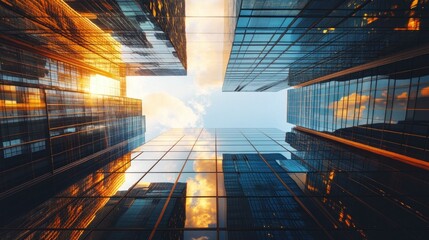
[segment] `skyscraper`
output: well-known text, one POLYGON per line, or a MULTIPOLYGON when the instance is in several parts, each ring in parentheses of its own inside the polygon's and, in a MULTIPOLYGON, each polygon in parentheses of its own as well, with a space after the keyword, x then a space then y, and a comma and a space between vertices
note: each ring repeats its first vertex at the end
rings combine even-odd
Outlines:
POLYGON ((349 143, 357 147, 428 168, 428 162, 427 89, 429 45, 427 41, 428 35, 428 18, 427 1, 391 1, 387 3, 372 1, 330 1, 324 4, 313 1, 237 1, 237 20, 232 49, 223 87, 223 91, 275 91, 293 86, 287 93, 287 121, 302 130, 340 141, 349 143))
POLYGON ((323 81, 369 68, 396 61, 424 55, 429 53, 426 39, 428 38, 428 17, 427 2, 410 0, 404 1, 398 0, 386 2, 370 1, 345 1, 341 0, 324 2, 312 1, 279 1, 275 0, 259 1, 244 0, 236 2, 236 28, 229 61, 225 76, 223 91, 276 91, 308 82, 323 81))
MULTIPOLYGON (((40 236, 48 233, 52 236, 78 236, 82 239, 130 238, 143 239, 356 239, 424 239, 429 232, 427 228, 429 210, 427 204, 429 192, 427 171, 396 161, 296 130, 285 133, 276 129, 172 129, 131 152, 131 162, 114 163, 115 168, 94 168, 94 177, 84 185, 74 184, 67 178, 53 182, 54 188, 47 183, 37 189, 58 189, 67 179, 70 187, 41 201, 44 194, 36 194, 34 200, 21 195, 8 200, 23 204, 6 204, 8 199, 0 200, 0 207, 8 205, 7 214, 0 215, 0 223, 7 223, 0 231, 3 236, 40 236), (63 221, 72 208, 86 210, 96 202, 103 203, 90 210, 91 222, 82 217, 74 221, 63 221), (40 209, 47 205, 58 211, 51 216, 62 216, 40 219, 33 209, 40 209), (70 207, 54 208, 52 202, 68 203, 70 207), (79 219, 85 219, 85 224, 79 224, 79 219), (23 220, 33 224, 23 225, 23 220)), ((78 182, 80 178, 78 173, 73 179, 78 182)), ((90 179, 84 173, 82 179, 90 179)))
POLYGON ((297 125, 303 130, 310 131, 317 134, 335 138, 339 141, 348 140, 358 143, 360 147, 372 147, 374 151, 382 150, 382 153, 405 160, 412 158, 409 162, 416 163, 413 159, 424 165, 428 160, 428 116, 429 96, 428 55, 425 55, 361 71, 341 77, 331 79, 327 82, 294 88, 287 91, 288 99, 288 122, 297 125))
POLYGON ((120 56, 125 65, 127 76, 147 76, 154 75, 158 76, 181 75, 186 75, 187 62, 186 51, 185 8, 185 0, 167 1, 117 0, 107 0, 91 1, 79 0, 77 1, 66 1, 68 5, 78 12, 82 16, 91 20, 91 22, 104 31, 110 34, 120 45, 120 56))
POLYGON ((102 156, 110 158, 116 152, 124 154, 144 142, 144 119, 141 108, 141 100, 125 98, 125 70, 121 56, 121 45, 108 33, 104 31, 76 12, 63 1, 2 1, 0 5, 0 15, 2 19, 0 26, 0 48, 2 53, 0 57, 0 144, 0 198, 87 161, 95 161, 102 156))

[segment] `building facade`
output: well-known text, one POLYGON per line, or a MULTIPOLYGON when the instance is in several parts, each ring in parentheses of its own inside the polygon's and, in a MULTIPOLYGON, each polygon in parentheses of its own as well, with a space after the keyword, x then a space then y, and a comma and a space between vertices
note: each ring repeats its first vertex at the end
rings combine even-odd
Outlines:
POLYGON ((236 1, 237 19, 232 49, 223 87, 223 91, 276 91, 293 86, 287 92, 287 121, 309 132, 355 145, 362 148, 414 164, 429 168, 428 150, 427 87, 429 49, 428 38, 428 18, 427 1, 391 1, 387 3, 372 1, 331 1, 324 3, 313 1, 244 1, 236 1))
POLYGON ((329 81, 296 88, 288 90, 287 118, 288 122, 304 128, 320 132, 344 139, 349 140, 387 151, 422 160, 428 162, 429 138, 429 131, 428 127, 429 115, 428 109, 429 103, 429 67, 428 63, 429 55, 425 55, 382 66, 368 69, 329 80, 329 81))
POLYGON ((142 116, 141 101, 125 97, 125 72, 119 54, 116 40, 75 12, 62 1, 12 1, 3 1, 1 5, 0 12, 2 19, 1 26, 0 47, 2 53, 0 57, 0 171, 0 196, 3 197, 16 191, 87 161, 91 161, 108 152, 117 151, 123 154, 144 142, 144 117, 142 116), (104 44, 89 44, 94 41, 104 44))
POLYGON ((223 91, 276 91, 311 81, 318 80, 326 76, 350 69, 361 65, 386 63, 387 59, 390 61, 428 54, 428 46, 426 40, 428 36, 428 17, 427 2, 414 0, 381 2, 373 1, 332 1, 326 2, 310 1, 281 1, 273 0, 261 1, 243 0, 236 2, 236 26, 232 48, 223 86, 223 91), (391 56, 397 53, 402 53, 397 56, 391 56))
POLYGON ((65 240, 74 235, 78 239, 243 239, 424 239, 428 234, 429 210, 426 203, 429 189, 427 171, 387 158, 295 130, 286 133, 276 129, 171 129, 134 150, 126 160, 113 164, 114 168, 101 167, 93 168, 94 174, 77 174, 72 178, 59 178, 54 188, 46 184, 31 191, 37 192, 41 189, 59 189, 63 185, 66 190, 48 194, 41 192, 34 195, 34 199, 20 196, 0 201, 0 207, 9 206, 0 217, 2 236, 22 236, 32 239, 47 233, 65 240), (71 209, 83 213, 74 221, 65 221, 71 209), (39 209, 44 209, 45 217, 41 219, 39 209), (23 204, 10 204, 11 200, 23 204), (87 179, 83 185, 79 179, 87 179), (69 206, 59 209, 65 203, 69 206), (79 224, 80 218, 86 224, 79 224), (54 214, 49 215, 51 208, 54 214))
POLYGON ((184 0, 176 1, 157 1, 153 8, 144 1, 130 0, 105 0, 94 2, 81 0, 77 1, 65 1, 70 6, 82 16, 87 18, 98 27, 104 31, 109 33, 120 45, 121 58, 125 65, 127 76, 148 76, 153 75, 158 76, 181 75, 186 75, 186 36, 184 14, 185 16, 185 5, 184 0), (159 9, 160 13, 154 10, 159 9))

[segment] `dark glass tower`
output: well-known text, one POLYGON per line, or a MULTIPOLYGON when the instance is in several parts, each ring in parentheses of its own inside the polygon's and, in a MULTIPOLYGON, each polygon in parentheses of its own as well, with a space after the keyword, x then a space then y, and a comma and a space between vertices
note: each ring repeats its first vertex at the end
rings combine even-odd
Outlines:
POLYGON ((141 101, 125 97, 125 73, 119 50, 120 45, 115 39, 70 8, 66 3, 59 1, 4 1, 0 3, 1 28, 0 43, 0 123, 0 198, 37 182, 50 177, 85 162, 95 161, 102 156, 110 158, 119 152, 122 155, 144 142, 144 131, 141 101))
POLYGON ((384 150, 383 154, 396 153, 402 155, 403 159, 410 157, 428 162, 429 140, 428 136, 429 130, 428 126, 429 120, 429 55, 413 58, 331 79, 327 82, 319 83, 288 90, 288 122, 314 132, 320 133, 335 137, 340 141, 345 139, 378 149, 384 150))
POLYGON ((158 24, 165 33, 173 45, 176 51, 175 53, 182 63, 186 70, 187 67, 186 34, 186 26, 185 21, 186 11, 185 0, 165 0, 161 1, 153 0, 143 0, 145 7, 151 12, 151 16, 155 19, 158 24))
POLYGON ((372 1, 331 1, 327 2, 309 1, 256 1, 245 0, 237 2, 237 21, 232 49, 223 87, 223 91, 275 91, 294 86, 288 92, 287 121, 303 130, 377 153, 424 167, 429 169, 428 106, 428 73, 429 66, 428 21, 429 15, 428 2, 415 0, 382 2, 372 1))
POLYGON ((426 1, 409 0, 405 1, 399 0, 384 2, 365 0, 357 0, 349 1, 337 0, 325 2, 308 0, 304 1, 287 1, 269 0, 263 1, 243 0, 236 2, 237 15, 236 28, 229 61, 225 76, 223 91, 276 91, 311 81, 329 80, 340 73, 344 74, 356 72, 360 69, 417 56, 428 54, 427 40, 428 34, 428 5, 426 1))

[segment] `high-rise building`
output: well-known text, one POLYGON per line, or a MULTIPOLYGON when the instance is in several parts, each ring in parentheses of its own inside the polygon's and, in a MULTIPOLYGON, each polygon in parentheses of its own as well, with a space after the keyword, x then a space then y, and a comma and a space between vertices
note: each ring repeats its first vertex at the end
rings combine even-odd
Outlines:
MULTIPOLYGON (((125 175, 123 172, 130 167, 131 154, 129 153, 119 157, 116 159, 112 159, 123 153, 116 151, 103 155, 97 163, 85 168, 81 167, 78 174, 74 171, 70 171, 63 174, 59 177, 55 176, 53 181, 45 182, 32 188, 28 192, 18 194, 25 195, 32 195, 32 201, 27 202, 18 209, 14 208, 4 208, 2 212, 3 217, 0 221, 2 226, 14 225, 22 229, 29 229, 42 227, 57 228, 64 226, 68 228, 85 228, 89 226, 98 212, 102 210, 110 199, 102 196, 113 196, 125 182, 125 175), (83 195, 88 197, 87 201, 79 200, 74 197, 83 195), (28 218, 28 214, 34 217, 35 218, 28 218), (119 174, 110 174, 113 172, 119 172, 119 174), (11 221, 7 220, 9 217, 11 221)), ((7 239, 79 239, 85 231, 44 231, 34 232, 30 230, 25 230, 21 231, 12 231, 2 233, 2 238, 7 239)), ((11 206, 15 205, 15 201, 21 197, 15 197, 2 202, 2 207, 6 205, 11 206)))
POLYGON ((340 0, 321 2, 308 0, 304 1, 289 1, 267 0, 263 1, 241 0, 236 2, 236 25, 232 48, 222 91, 275 91, 308 82, 323 81, 396 61, 429 54, 427 41, 428 35, 428 20, 429 13, 427 1, 409 0, 405 1, 399 0, 385 2, 365 0, 344 1, 340 0))
POLYGON ((141 101, 125 97, 125 73, 121 57, 120 44, 110 35, 83 17, 62 1, 1 1, 0 6, 0 15, 2 20, 0 24, 0 162, 0 198, 37 182, 50 177, 87 161, 94 161, 104 154, 118 152, 122 155, 144 142, 144 117, 142 116, 141 101))
POLYGON ((57 236, 61 239, 69 239, 73 236, 78 239, 244 239, 424 239, 429 233, 429 208, 427 204, 429 193, 429 176, 425 170, 296 130, 285 133, 276 129, 172 129, 131 152, 131 162, 125 161, 106 167, 93 168, 94 174, 77 174, 72 178, 61 178, 57 181, 33 187, 30 192, 39 192, 30 199, 23 194, 7 199, 0 200, 0 207, 9 206, 0 216, 0 236, 21 236, 31 240, 40 236, 57 236), (39 189, 52 189, 49 195, 39 189), (81 214, 70 215, 71 210, 81 214), (21 204, 10 204, 11 200, 21 204), (42 215, 38 209, 45 209, 42 215), (86 224, 79 224, 81 220, 86 224))
MULTIPOLYGON (((170 1, 164 0, 160 1, 138 0, 99 0, 95 1, 77 0, 65 2, 82 16, 91 20, 91 22, 104 31, 110 34, 120 45, 120 56, 125 65, 127 76, 143 76, 154 75, 158 76, 181 75, 186 75, 187 62, 186 49, 185 8, 185 0, 180 0, 170 1)), ((91 31, 83 34, 92 35, 91 31)))
POLYGON ((328 137, 333 137, 340 141, 350 141, 360 144, 360 148, 370 147, 377 151, 406 160, 413 162, 417 161, 429 167, 429 130, 428 126, 429 116, 429 55, 426 55, 364 70, 351 74, 331 79, 327 82, 317 83, 288 90, 287 111, 288 111, 287 120, 304 130, 328 137))
POLYGON ((275 91, 293 86, 288 92, 287 121, 307 131, 342 141, 348 141, 356 146, 398 159, 428 167, 429 155, 427 98, 429 59, 429 45, 426 40, 429 36, 428 18, 429 14, 427 1, 391 1, 387 2, 367 1, 330 1, 326 3, 311 1, 244 1, 237 1, 237 20, 232 49, 223 87, 223 91, 275 91))
POLYGON ((185 19, 186 11, 185 0, 165 0, 161 1, 155 0, 143 0, 145 6, 151 13, 151 15, 156 21, 161 28, 166 34, 173 45, 176 51, 177 56, 180 60, 184 67, 187 68, 186 28, 185 19))

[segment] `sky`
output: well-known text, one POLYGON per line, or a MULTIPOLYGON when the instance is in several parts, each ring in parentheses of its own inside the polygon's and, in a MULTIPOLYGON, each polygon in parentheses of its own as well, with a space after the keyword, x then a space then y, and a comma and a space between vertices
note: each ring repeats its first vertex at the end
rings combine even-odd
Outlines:
POLYGON ((146 141, 171 128, 203 127, 207 128, 236 127, 252 127, 259 128, 272 127, 286 130, 291 126, 286 123, 286 91, 260 93, 222 92, 223 77, 229 56, 230 43, 227 39, 233 36, 233 30, 227 28, 230 18, 228 18, 229 0, 186 0, 187 64, 188 62, 187 76, 159 77, 155 76, 127 77, 127 97, 142 99, 143 105, 143 113, 146 117, 146 141))

